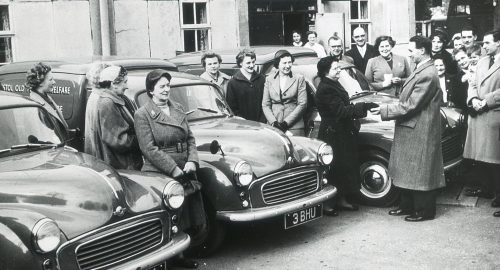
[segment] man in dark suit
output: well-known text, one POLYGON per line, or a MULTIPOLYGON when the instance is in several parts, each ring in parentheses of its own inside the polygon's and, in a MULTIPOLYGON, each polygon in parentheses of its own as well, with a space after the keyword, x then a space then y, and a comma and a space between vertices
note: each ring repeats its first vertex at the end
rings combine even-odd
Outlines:
POLYGON ((357 27, 353 32, 353 39, 356 43, 351 46, 351 50, 348 51, 344 54, 354 59, 354 64, 358 70, 360 70, 364 74, 366 69, 367 63, 369 59, 378 55, 378 53, 372 45, 366 43, 366 34, 365 30, 361 27, 357 27))
POLYGON ((415 71, 406 79, 398 103, 380 105, 381 120, 395 120, 395 128, 389 163, 389 173, 395 186, 401 188, 401 200, 398 208, 390 211, 389 214, 394 216, 407 215, 404 220, 412 222, 433 219, 436 213, 436 203, 437 189, 445 186, 443 159, 441 149, 441 123, 440 106, 444 100, 436 70, 430 58, 431 48, 431 40, 421 36, 415 36, 410 39, 408 49, 410 54, 410 58, 416 67, 415 71))

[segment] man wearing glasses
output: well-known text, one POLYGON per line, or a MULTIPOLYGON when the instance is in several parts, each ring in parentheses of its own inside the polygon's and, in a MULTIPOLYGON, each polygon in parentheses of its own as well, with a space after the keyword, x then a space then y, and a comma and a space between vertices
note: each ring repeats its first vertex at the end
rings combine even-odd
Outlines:
POLYGON ((351 49, 345 53, 346 56, 350 56, 354 60, 354 64, 358 70, 359 70, 363 73, 365 73, 366 68, 368 60, 378 55, 374 47, 366 42, 366 32, 362 27, 358 27, 354 29, 352 37, 355 43, 356 44, 352 44, 351 49))
POLYGON ((341 38, 337 36, 337 33, 334 33, 334 35, 328 39, 328 47, 329 55, 333 57, 338 61, 344 61, 349 63, 354 64, 354 62, 353 58, 349 56, 343 55, 343 42, 341 38))

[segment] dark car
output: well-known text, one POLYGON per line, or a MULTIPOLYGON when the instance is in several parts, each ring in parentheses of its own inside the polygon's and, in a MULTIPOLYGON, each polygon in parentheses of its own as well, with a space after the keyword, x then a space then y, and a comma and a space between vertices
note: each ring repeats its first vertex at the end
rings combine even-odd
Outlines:
MULTIPOLYGON (((304 137, 288 137, 279 130, 267 125, 234 117, 217 86, 190 74, 171 72, 171 98, 183 106, 187 112, 190 125, 195 137, 200 161, 199 178, 203 185, 203 192, 208 219, 208 236, 198 249, 207 255, 220 246, 224 237, 227 222, 249 222, 272 218, 281 218, 285 228, 290 228, 321 217, 322 202, 333 197, 336 193, 336 188, 326 183, 325 176, 333 156, 331 147, 321 141, 304 137)), ((144 105, 145 93, 145 78, 148 70, 135 69, 128 72, 128 90, 124 93, 139 106, 144 105)), ((53 73, 57 88, 60 79, 78 82, 84 80, 84 72, 69 74, 61 64, 53 73)), ((53 94, 54 100, 62 106, 69 106, 57 94, 53 94)), ((13 80, 7 75, 3 74, 0 67, 0 83, 13 80)), ((81 91, 76 86, 69 91, 81 91)))
MULTIPOLYGON (((289 47, 277 46, 253 46, 249 48, 255 52, 256 56, 256 71, 262 74, 268 74, 273 67, 274 54, 281 49, 286 49, 292 54, 297 62, 307 61, 310 59, 318 60, 317 55, 315 51, 309 48, 288 46, 289 47)), ((179 71, 185 72, 196 75, 200 75, 205 71, 201 64, 201 57, 204 52, 200 51, 198 52, 184 53, 168 60, 177 65, 179 71)), ((236 56, 244 47, 231 49, 217 50, 212 51, 221 56, 222 60, 221 67, 221 71, 232 76, 239 68, 236 63, 236 56)))
MULTIPOLYGON (((392 181, 388 173, 388 164, 394 133, 394 121, 381 121, 380 116, 369 115, 361 120, 361 128, 358 140, 359 147, 361 184, 360 199, 366 204, 378 206, 385 206, 393 204, 398 199, 400 191, 392 185, 392 181)), ((463 145, 466 127, 461 110, 453 107, 441 107, 442 123, 442 149, 445 172, 452 173, 462 160, 463 145)), ((361 102, 375 102, 381 104, 395 103, 399 100, 394 96, 381 92, 372 91, 367 78, 350 63, 341 62, 341 69, 353 79, 346 79, 340 83, 350 92, 352 103, 361 102)), ((308 86, 308 91, 315 93, 319 81, 316 75, 316 64, 294 66, 293 71, 305 75, 308 86)), ((321 119, 315 108, 313 100, 309 100, 309 106, 310 115, 307 119, 308 135, 316 139, 321 119)))
POLYGON ((50 114, 37 103, 18 95, 0 91, 0 191, 0 270, 27 269, 164 269, 165 261, 186 249, 190 242, 189 236, 179 231, 177 226, 177 210, 184 202, 184 190, 178 182, 160 174, 123 170, 116 171, 105 163, 65 145, 65 133, 50 114))
MULTIPOLYGON (((93 61, 105 61, 112 64, 124 66, 128 71, 137 70, 149 70, 159 68, 176 72, 177 68, 173 63, 164 60, 151 58, 123 58, 111 56, 113 57, 99 57, 63 60, 55 60, 42 61, 52 67, 52 73, 57 74, 57 83, 51 91, 62 111, 64 117, 69 127, 78 132, 71 132, 76 135, 69 144, 73 147, 79 150, 83 150, 84 118, 87 99, 91 92, 90 86, 85 74, 93 61)), ((12 92, 28 96, 28 91, 25 87, 26 79, 26 72, 38 61, 27 61, 23 62, 18 62, 0 67, 0 80, 4 91, 12 92)))

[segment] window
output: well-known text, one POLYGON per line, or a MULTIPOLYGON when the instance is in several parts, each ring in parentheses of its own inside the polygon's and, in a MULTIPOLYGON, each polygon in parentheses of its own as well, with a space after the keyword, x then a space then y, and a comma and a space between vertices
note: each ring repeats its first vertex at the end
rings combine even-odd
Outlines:
POLYGON ((183 43, 185 52, 190 52, 210 49, 210 28, 208 16, 208 5, 207 0, 181 0, 181 19, 183 43))
POLYGON ((12 39, 13 33, 11 32, 11 28, 9 12, 9 5, 0 5, 0 64, 9 63, 13 61, 12 44, 12 39))
POLYGON ((370 23, 369 0, 351 0, 350 7, 350 30, 351 38, 353 31, 358 27, 363 27, 366 33, 366 41, 369 42, 370 40, 370 33, 371 27, 370 23))

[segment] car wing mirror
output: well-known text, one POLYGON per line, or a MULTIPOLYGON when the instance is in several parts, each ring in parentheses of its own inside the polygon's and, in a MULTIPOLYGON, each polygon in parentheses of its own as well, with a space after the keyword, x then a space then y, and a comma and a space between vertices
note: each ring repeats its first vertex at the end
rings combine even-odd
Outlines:
POLYGON ((219 152, 220 149, 222 156, 226 156, 225 155, 221 147, 221 146, 217 140, 213 140, 210 145, 210 152, 213 154, 215 154, 219 152))

